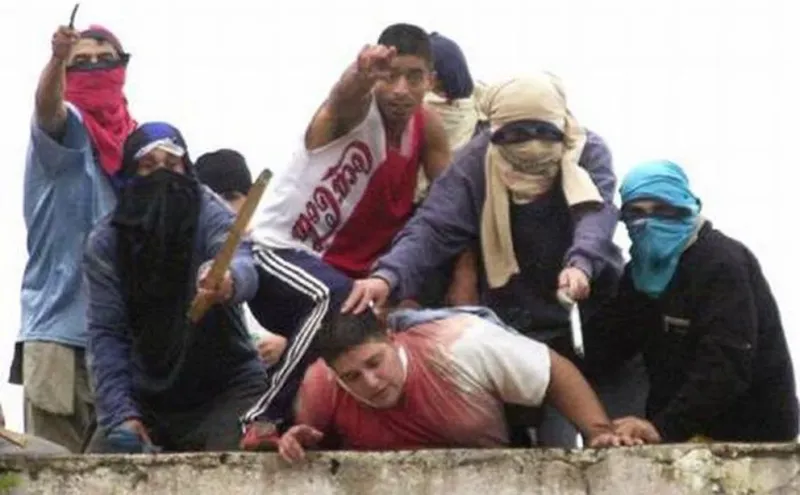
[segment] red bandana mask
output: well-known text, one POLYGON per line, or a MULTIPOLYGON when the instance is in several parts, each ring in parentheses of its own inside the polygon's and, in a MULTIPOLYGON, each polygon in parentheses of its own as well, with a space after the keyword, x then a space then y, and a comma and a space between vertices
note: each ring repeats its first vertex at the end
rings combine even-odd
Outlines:
POLYGON ((107 174, 113 175, 121 168, 123 143, 127 137, 136 127, 137 123, 130 116, 122 89, 125 82, 125 66, 119 66, 113 68, 90 70, 86 71, 80 70, 67 72, 65 99, 79 109, 85 126, 92 141, 100 164, 107 174))

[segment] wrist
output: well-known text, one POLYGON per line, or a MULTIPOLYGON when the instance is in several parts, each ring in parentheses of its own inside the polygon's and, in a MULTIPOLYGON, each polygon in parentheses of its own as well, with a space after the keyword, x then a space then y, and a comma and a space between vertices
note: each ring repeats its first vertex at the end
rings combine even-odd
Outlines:
POLYGON ((49 65, 59 68, 66 68, 67 63, 69 56, 62 56, 53 53, 50 58, 49 65))
POLYGON ((605 423, 596 423, 591 425, 587 427, 585 432, 582 432, 591 439, 601 435, 608 434, 612 434, 616 431, 614 427, 609 421, 605 423))

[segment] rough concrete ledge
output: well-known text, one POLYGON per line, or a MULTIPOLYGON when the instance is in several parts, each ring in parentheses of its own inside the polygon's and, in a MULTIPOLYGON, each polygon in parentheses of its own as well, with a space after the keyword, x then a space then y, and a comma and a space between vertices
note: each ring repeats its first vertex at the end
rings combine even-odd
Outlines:
POLYGON ((236 495, 277 494, 355 494, 359 495, 430 494, 464 495, 549 494, 611 494, 662 495, 695 493, 708 494, 800 494, 800 444, 763 445, 717 444, 622 448, 598 450, 566 451, 558 449, 536 450, 452 450, 376 453, 335 452, 310 454, 306 464, 289 468, 275 454, 209 453, 174 455, 152 455, 78 456, 39 458, 0 458, 0 494, 41 494, 78 495, 145 494, 236 495))

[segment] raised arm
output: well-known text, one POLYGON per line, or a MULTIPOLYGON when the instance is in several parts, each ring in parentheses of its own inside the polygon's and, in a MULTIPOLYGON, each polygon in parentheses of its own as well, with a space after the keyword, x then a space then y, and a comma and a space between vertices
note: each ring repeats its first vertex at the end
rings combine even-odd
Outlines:
POLYGON ((379 79, 389 77, 390 63, 397 50, 380 45, 376 46, 367 45, 361 50, 356 61, 348 68, 334 87, 329 96, 314 116, 306 131, 305 144, 307 150, 317 149, 345 135, 362 122, 367 115, 372 98, 372 89, 379 79))
POLYGON ((52 54, 40 77, 35 97, 36 119, 39 126, 49 134, 55 137, 63 133, 67 118, 67 112, 64 102, 64 92, 66 84, 66 67, 73 46, 78 41, 79 35, 75 30, 63 26, 58 28, 52 39, 52 54))

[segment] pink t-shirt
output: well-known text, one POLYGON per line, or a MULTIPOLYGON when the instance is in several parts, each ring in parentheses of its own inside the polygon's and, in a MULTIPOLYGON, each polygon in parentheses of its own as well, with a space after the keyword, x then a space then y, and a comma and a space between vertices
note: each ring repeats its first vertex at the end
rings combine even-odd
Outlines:
POLYGON ((542 403, 549 382, 550 372, 549 350, 545 345, 520 335, 513 334, 487 321, 471 315, 461 315, 421 325, 395 335, 395 340, 407 369, 404 393, 398 405, 389 409, 375 409, 358 400, 341 386, 332 370, 321 359, 313 364, 307 372, 298 397, 297 423, 307 424, 339 439, 343 448, 358 450, 381 450, 450 447, 500 447, 508 444, 508 434, 504 416, 503 403, 537 406, 542 403))

